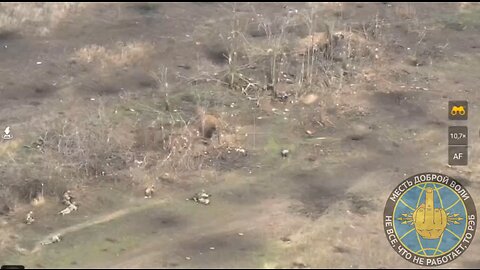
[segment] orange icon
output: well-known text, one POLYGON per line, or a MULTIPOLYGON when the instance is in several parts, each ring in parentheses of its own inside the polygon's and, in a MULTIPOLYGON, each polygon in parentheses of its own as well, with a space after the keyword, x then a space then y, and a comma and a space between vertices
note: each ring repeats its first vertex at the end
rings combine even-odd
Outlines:
POLYGON ((453 106, 450 113, 452 114, 450 115, 455 115, 459 114, 460 115, 465 115, 465 110, 463 106, 453 106))

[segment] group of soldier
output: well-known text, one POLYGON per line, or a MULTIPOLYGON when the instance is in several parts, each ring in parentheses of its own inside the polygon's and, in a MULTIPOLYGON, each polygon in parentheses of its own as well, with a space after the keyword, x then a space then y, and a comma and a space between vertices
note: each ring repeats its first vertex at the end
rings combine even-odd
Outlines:
MULTIPOLYGON (((73 198, 72 193, 69 189, 63 193, 62 200, 62 205, 63 203, 66 207, 66 208, 60 211, 59 214, 64 215, 69 214, 73 211, 75 211, 78 209, 78 205, 74 200, 74 196, 73 198)), ((145 198, 152 198, 153 195, 155 191, 155 187, 156 186, 152 185, 145 189, 145 198)), ((27 215, 25 221, 26 224, 32 224, 35 220, 33 216, 33 211, 31 211, 27 213, 27 215)))
MULTIPOLYGON (((210 203, 210 199, 211 195, 206 192, 204 191, 206 190, 202 190, 201 192, 196 193, 193 197, 189 198, 186 199, 189 200, 190 200, 200 204, 207 205, 211 204, 210 203)), ((144 192, 145 198, 149 199, 152 198, 153 195, 155 191, 155 187, 156 186, 152 185, 148 187, 147 187, 144 192)))
POLYGON ((69 214, 73 211, 75 211, 78 209, 77 204, 74 200, 73 195, 72 197, 71 192, 72 191, 68 190, 63 194, 62 203, 67 206, 66 208, 59 212, 59 214, 64 215, 69 214))
MULTIPOLYGON (((59 214, 64 215, 69 214, 73 211, 75 211, 78 209, 78 205, 75 201, 71 191, 69 189, 63 193, 62 199, 62 203, 67 207, 59 212, 59 214)), ((208 205, 210 202, 209 197, 211 196, 202 190, 203 191, 198 193, 193 197, 188 199, 201 204, 208 205)), ((144 193, 144 197, 147 199, 151 199, 155 191, 155 185, 152 184, 145 189, 144 193)), ((33 216, 33 210, 27 213, 25 221, 26 224, 32 224, 35 220, 33 216)))
POLYGON ((210 203, 210 199, 209 199, 211 195, 205 192, 205 190, 201 190, 203 191, 197 193, 192 197, 186 200, 191 200, 197 203, 205 205, 209 205, 210 203))
MULTIPOLYGON (((60 211, 59 214, 64 215, 69 214, 73 211, 75 211, 78 209, 78 205, 74 200, 74 196, 73 198, 72 193, 69 189, 63 193, 62 200, 62 204, 66 205, 66 208, 60 211)), ((26 224, 32 224, 35 220, 33 216, 33 211, 29 211, 27 214, 25 221, 26 224)))
MULTIPOLYGON (((210 199, 209 199, 211 195, 205 192, 205 190, 201 190, 203 191, 197 193, 192 197, 187 199, 187 200, 191 200, 200 204, 209 205, 210 203, 210 199)), ((146 199, 151 199, 155 191, 155 187, 153 184, 151 185, 145 189, 144 194, 146 199)))

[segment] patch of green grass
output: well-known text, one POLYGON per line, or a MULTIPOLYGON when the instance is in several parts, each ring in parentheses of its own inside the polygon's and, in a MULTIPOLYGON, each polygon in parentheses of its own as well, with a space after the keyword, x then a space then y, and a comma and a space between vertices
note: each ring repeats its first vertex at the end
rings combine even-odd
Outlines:
POLYGON ((450 61, 438 67, 439 70, 448 76, 452 76, 458 80, 464 77, 470 78, 472 76, 469 74, 478 74, 480 71, 480 54, 467 54, 457 53, 456 57, 450 61), (456 72, 451 72, 454 70, 456 72))
POLYGON ((473 8, 464 13, 463 12, 460 16, 460 21, 464 24, 468 26, 471 26, 477 29, 480 27, 480 8, 478 7, 473 7, 473 8))
POLYGON ((444 24, 446 28, 452 29, 457 31, 461 31, 469 29, 473 29, 478 30, 480 29, 480 7, 472 7, 467 11, 465 11, 453 16, 444 16, 439 21, 444 24))
POLYGON ((145 3, 137 3, 131 6, 131 8, 139 12, 140 14, 145 15, 151 14, 156 12, 159 8, 159 4, 157 3, 153 3, 147 2, 145 3))
POLYGON ((298 143, 295 143, 296 140, 286 140, 279 138, 275 135, 272 135, 268 140, 266 144, 263 148, 264 153, 262 159, 263 164, 277 167, 279 170, 286 167, 292 166, 291 162, 284 162, 282 163, 278 161, 284 159, 281 155, 281 151, 285 149, 289 151, 289 156, 285 160, 291 159, 290 157, 297 154, 296 150, 298 147, 298 143))

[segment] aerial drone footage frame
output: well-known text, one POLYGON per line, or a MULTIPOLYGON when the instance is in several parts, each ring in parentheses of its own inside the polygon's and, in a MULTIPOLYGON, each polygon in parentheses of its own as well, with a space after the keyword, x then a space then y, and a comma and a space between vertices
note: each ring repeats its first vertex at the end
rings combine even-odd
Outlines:
POLYGON ((206 2, 92 3, 4 3, 0 3, 0 262, 4 269, 37 268, 416 268, 420 265, 478 269, 475 205, 480 195, 477 140, 480 119, 476 114, 480 100, 477 90, 480 80, 480 5, 476 3, 316 2, 234 3, 206 2))

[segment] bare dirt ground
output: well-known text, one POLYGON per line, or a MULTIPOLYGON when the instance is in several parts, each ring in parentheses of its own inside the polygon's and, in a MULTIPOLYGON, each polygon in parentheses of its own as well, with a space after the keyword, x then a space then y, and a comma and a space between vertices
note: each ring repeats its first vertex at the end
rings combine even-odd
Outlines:
MULTIPOLYGON (((477 134, 480 120, 476 115, 480 98, 476 89, 480 81, 480 5, 468 3, 142 3, 26 4, 0 3, 0 127, 10 126, 15 139, 0 142, 0 263, 39 268, 338 268, 414 268, 390 247, 383 231, 382 213, 387 196, 402 179, 420 172, 434 171, 462 179, 473 198, 480 198, 477 134), (447 105, 449 100, 469 100, 470 155, 468 167, 447 167, 447 105), (203 145, 195 138, 196 106, 220 119, 222 144, 203 145), (60 216, 60 195, 70 188, 81 206, 71 215, 60 216), (212 194, 210 206, 200 205, 186 199, 203 188, 212 194), (28 203, 39 193, 40 182, 44 184, 45 203, 34 206, 28 203), (55 233, 62 234, 62 242, 44 246, 39 243, 55 233), (143 188, 154 183, 158 189, 152 199, 143 199, 143 188), (22 221, 31 209, 37 221, 28 226, 22 221), (290 151, 287 159, 280 156, 282 148, 290 151), (283 91, 290 96, 281 101, 283 91)), ((480 245, 476 239, 465 254, 445 267, 478 268, 480 245)))

